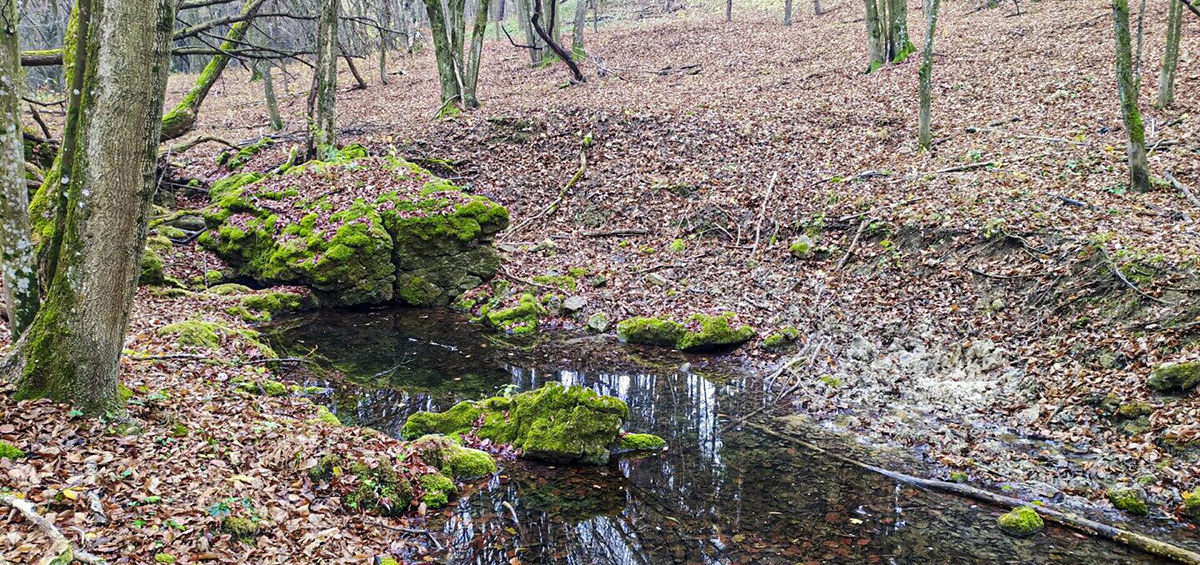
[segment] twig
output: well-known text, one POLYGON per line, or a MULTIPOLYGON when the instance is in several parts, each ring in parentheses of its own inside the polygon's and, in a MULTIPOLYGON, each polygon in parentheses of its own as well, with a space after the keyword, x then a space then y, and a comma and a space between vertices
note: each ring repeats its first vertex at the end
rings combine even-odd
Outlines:
POLYGON ((529 286, 540 288, 544 290, 556 292, 562 290, 557 288, 545 285, 521 278, 514 275, 507 271, 507 269, 502 269, 498 274, 516 282, 529 286))
POLYGON ((653 233, 652 230, 636 228, 627 228, 611 230, 586 232, 582 234, 583 237, 596 238, 633 235, 649 235, 653 233))
MULTIPOLYGON (((777 431, 769 427, 751 422, 749 426, 763 434, 798 445, 850 465, 885 476, 899 482, 930 490, 952 493, 1007 508, 1015 508, 1028 505, 1025 501, 962 484, 922 478, 878 467, 826 449, 804 440, 777 431)), ((1192 551, 1133 532, 1121 529, 1060 510, 1049 504, 1044 503, 1036 507, 1037 512, 1046 519, 1077 531, 1094 536, 1101 537, 1138 549, 1147 553, 1170 559, 1189 565, 1200 565, 1200 554, 1192 551)))
POLYGON ((761 232, 761 228, 767 206, 771 196, 778 177, 777 169, 772 175, 771 179, 766 189, 765 195, 761 204, 756 224, 755 233, 755 238, 751 253, 752 258, 756 256, 760 241, 761 232))
POLYGON ((1164 172, 1164 177, 1174 186, 1196 207, 1200 207, 1200 202, 1187 186, 1182 183, 1175 178, 1170 171, 1164 172))
POLYGON ((850 244, 847 249, 845 254, 839 262, 837 267, 837 271, 843 269, 850 256, 851 256, 855 247, 867 225, 875 220, 874 216, 863 219, 858 228, 850 244))
POLYGON ((520 523, 514 508, 510 503, 506 501, 502 501, 502 506, 510 512, 513 523, 519 527, 520 523))
POLYGON ((1128 287, 1145 298, 1164 305, 1170 304, 1163 300, 1148 294, 1130 281, 1125 276, 1115 264, 1105 249, 1097 246, 1109 270, 1123 283, 1128 287))
POLYGON ((581 148, 579 153, 580 157, 580 166, 576 172, 562 188, 557 198, 548 206, 539 213, 526 219, 515 227, 509 230, 498 239, 499 242, 509 237, 518 232, 536 220, 553 215, 564 200, 569 192, 585 174, 587 168, 586 151, 581 148))
POLYGON ((446 108, 456 100, 460 98, 460 97, 457 93, 446 100, 433 115, 430 119, 435 119, 439 117, 446 108))
POLYGON ((203 143, 212 142, 220 144, 230 148, 236 151, 241 149, 239 146, 219 137, 213 136, 200 136, 191 140, 172 146, 168 151, 173 154, 181 154, 203 143))
POLYGON ((87 552, 70 542, 56 526, 38 513, 35 506, 29 501, 5 494, 0 496, 0 504, 7 505, 15 509, 50 538, 52 542, 51 550, 38 561, 38 565, 50 565, 58 563, 68 563, 73 560, 91 564, 104 563, 100 558, 87 552))

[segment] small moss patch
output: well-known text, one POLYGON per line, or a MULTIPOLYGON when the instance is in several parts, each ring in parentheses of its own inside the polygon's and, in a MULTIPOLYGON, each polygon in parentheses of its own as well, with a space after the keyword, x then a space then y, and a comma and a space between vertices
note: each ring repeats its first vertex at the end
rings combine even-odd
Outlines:
POLYGON ((1183 496, 1184 503, 1183 507, 1185 516, 1196 522, 1200 523, 1200 486, 1189 493, 1185 493, 1183 496))
POLYGON ((260 533, 262 526, 258 520, 251 518, 240 516, 226 516, 221 522, 221 530, 226 533, 237 539, 243 540, 247 540, 256 536, 260 533))
POLYGON ((445 506, 451 497, 457 494, 457 490, 452 480, 440 473, 429 473, 423 475, 419 478, 419 482, 424 493, 422 499, 428 508, 439 508, 445 506))
POLYGON ((622 435, 619 445, 621 449, 631 451, 660 451, 665 449, 667 445, 666 441, 662 438, 653 434, 637 433, 630 433, 622 435))
POLYGON ((1044 527, 1044 521, 1032 506, 1021 506, 1013 510, 998 517, 997 521, 1000 528, 1008 534, 1020 537, 1025 537, 1038 532, 1044 527))
POLYGON ((413 447, 419 455, 422 461, 429 465, 440 469, 442 473, 456 480, 471 480, 490 475, 497 470, 495 461, 489 453, 483 451, 464 447, 449 438, 439 435, 426 435, 415 441, 413 447))
POLYGON ((532 333, 538 329, 540 318, 546 314, 546 310, 532 294, 525 294, 520 297, 517 306, 495 311, 490 311, 485 314, 485 319, 491 327, 516 335, 532 333))
POLYGON ((767 336, 762 342, 762 346, 767 349, 777 350, 788 346, 797 341, 800 335, 800 331, 793 327, 785 327, 767 336))
POLYGON ((25 452, 11 444, 0 439, 0 459, 8 459, 13 460, 25 457, 25 452))
POLYGON ((1147 382, 1148 387, 1159 392, 1186 391, 1200 384, 1200 362, 1196 361, 1163 364, 1155 368, 1147 382))
POLYGON ((1106 493, 1110 502, 1117 508, 1135 515, 1144 516, 1148 514, 1148 506, 1145 498, 1145 494, 1141 489, 1128 487, 1110 488, 1106 493))

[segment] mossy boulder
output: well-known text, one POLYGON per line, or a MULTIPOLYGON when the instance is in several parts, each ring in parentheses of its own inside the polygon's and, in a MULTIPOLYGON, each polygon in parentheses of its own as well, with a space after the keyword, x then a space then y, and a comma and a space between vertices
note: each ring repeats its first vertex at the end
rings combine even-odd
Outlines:
POLYGON ((458 295, 490 279, 499 268, 499 258, 492 246, 492 237, 508 225, 508 211, 483 197, 474 196, 410 163, 392 157, 367 157, 360 152, 344 151, 331 161, 313 161, 278 174, 238 173, 216 182, 210 189, 212 205, 205 218, 211 229, 200 236, 199 242, 225 259, 239 274, 264 284, 296 284, 312 288, 320 303, 334 306, 396 302, 421 306, 450 304, 458 295), (388 188, 386 193, 371 189, 375 186, 388 188))
POLYGON ((1038 532, 1044 527, 1044 521, 1032 506, 1021 506, 998 517, 997 522, 1000 528, 1006 533, 1020 537, 1025 537, 1038 532))
POLYGON ((1200 486, 1189 493, 1184 493, 1183 498, 1184 503, 1183 508, 1184 515, 1193 521, 1200 523, 1200 486))
POLYGON ((423 493, 421 501, 425 503, 427 508, 439 508, 447 505, 450 498, 457 494, 457 489, 453 481, 440 473, 435 472, 424 474, 418 480, 423 493))
POLYGON ((623 342, 669 347, 690 352, 711 351, 731 348, 753 339, 757 333, 748 326, 732 326, 733 313, 714 316, 695 314, 688 319, 686 324, 667 319, 652 317, 636 317, 625 320, 617 325, 617 335, 623 342))
POLYGON ((667 447, 666 441, 662 438, 653 434, 637 433, 627 433, 620 436, 617 447, 612 450, 613 455, 637 454, 640 455, 646 455, 664 451, 667 447))
POLYGON ((228 151, 222 152, 218 158, 218 164, 223 165, 230 170, 235 170, 239 169, 264 150, 274 145, 275 141, 271 138, 265 137, 237 151, 228 151))
POLYGON ((223 296, 235 295, 253 293, 252 289, 244 285, 233 283, 223 283, 208 288, 206 292, 223 296))
MULTIPOLYGON (((414 489, 410 480, 399 473, 391 461, 383 460, 375 462, 363 462, 350 465, 349 472, 353 478, 351 484, 355 485, 353 490, 342 498, 343 506, 350 510, 374 512, 384 516, 398 516, 404 513, 413 499, 414 489)), ((334 465, 335 461, 326 461, 329 472, 340 472, 340 465, 334 465)), ((310 477, 314 476, 310 469, 310 477)))
POLYGON ((799 330, 793 327, 784 327, 763 339, 762 346, 767 349, 774 350, 782 349, 789 346, 797 341, 800 336, 799 330))
POLYGON ((1186 361, 1188 362, 1169 363, 1160 365, 1153 370, 1146 384, 1152 389, 1159 392, 1185 392, 1200 384, 1200 361, 1186 361))
POLYGON ((525 458, 555 463, 607 464, 613 449, 618 447, 621 429, 628 414, 628 407, 618 398, 600 395, 593 390, 581 387, 565 387, 558 383, 550 383, 539 389, 518 394, 510 398, 496 397, 481 401, 464 401, 442 413, 419 412, 409 417, 401 432, 402 437, 409 439, 431 434, 458 435, 472 434, 497 443, 510 444, 519 449, 525 458))
POLYGON ((1146 500, 1146 494, 1142 489, 1134 487, 1114 487, 1106 491, 1106 495, 1110 502, 1117 508, 1135 515, 1144 516, 1148 514, 1148 506, 1146 500))
POLYGON ((412 446, 423 462, 438 469, 445 475, 457 480, 473 480, 495 473, 497 469, 495 461, 491 455, 483 451, 464 447, 447 437, 439 435, 425 435, 413 442, 412 446))
POLYGON ((508 308, 490 311, 486 312, 483 316, 490 327, 517 335, 532 333, 538 329, 540 319, 547 314, 546 310, 532 294, 523 294, 519 299, 517 305, 508 308))
POLYGON ((267 322, 277 315, 298 310, 305 306, 305 296, 296 293, 268 291, 267 292, 251 293, 239 297, 237 304, 226 308, 227 313, 235 315, 248 322, 267 322))
POLYGON ((176 345, 185 348, 215 350, 228 341, 232 341, 235 348, 247 353, 255 353, 264 357, 276 357, 274 351, 259 339, 261 334, 253 330, 234 328, 219 322, 192 319, 173 323, 159 328, 157 335, 164 337, 174 337, 176 345))

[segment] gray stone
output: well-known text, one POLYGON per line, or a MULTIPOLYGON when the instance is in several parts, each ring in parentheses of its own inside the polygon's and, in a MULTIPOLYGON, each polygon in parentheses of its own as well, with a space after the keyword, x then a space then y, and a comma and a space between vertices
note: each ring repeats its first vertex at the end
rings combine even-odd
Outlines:
POLYGON ((587 319, 587 326, 589 330, 599 333, 602 333, 606 331, 610 325, 609 317, 603 312, 595 312, 587 319))
POLYGON ((587 304, 587 298, 581 295, 574 295, 567 298, 563 303, 563 308, 570 313, 575 313, 583 309, 587 304))

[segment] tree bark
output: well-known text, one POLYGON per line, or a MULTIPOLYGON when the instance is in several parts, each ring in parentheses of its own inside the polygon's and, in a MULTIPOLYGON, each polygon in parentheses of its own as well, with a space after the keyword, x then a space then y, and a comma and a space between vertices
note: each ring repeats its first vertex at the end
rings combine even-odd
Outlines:
POLYGON ((788 26, 792 25, 792 0, 785 0, 784 12, 783 25, 788 26))
POLYGON ((591 4, 593 17, 592 21, 593 23, 593 32, 599 32, 598 24, 600 4, 600 0, 591 0, 591 4))
POLYGON ((309 159, 317 157, 319 151, 335 146, 336 142, 335 120, 336 116, 335 103, 337 79, 337 25, 339 14, 339 0, 321 0, 317 36, 317 54, 315 83, 314 87, 315 97, 313 112, 310 120, 306 152, 309 159))
POLYGON ((897 63, 903 62, 915 49, 909 37, 907 26, 907 0, 889 0, 888 13, 890 28, 888 32, 888 59, 897 63))
POLYGON ((463 103, 468 108, 476 108, 480 106, 476 95, 478 76, 482 56, 483 46, 489 15, 489 0, 478 0, 476 7, 474 27, 463 79, 463 103))
MULTIPOLYGON (((387 68, 387 57, 388 41, 387 32, 382 29, 378 30, 379 44, 379 49, 378 58, 380 81, 382 85, 388 85, 387 68)), ((380 23, 380 27, 388 28, 391 24, 391 16, 389 0, 378 0, 377 13, 380 23)))
MULTIPOLYGON (((226 53, 218 53, 212 57, 198 78, 196 84, 173 109, 162 117, 162 141, 172 140, 186 134, 194 129, 199 110, 211 89, 224 71, 232 57, 226 53)), ((255 17, 266 0, 247 0, 240 15, 246 19, 232 24, 221 47, 223 52, 238 49, 238 42, 243 41, 255 17)))
POLYGON ((818 16, 822 15, 822 9, 820 4, 820 0, 813 0, 814 16, 818 16))
POLYGON ((876 0, 865 0, 866 13, 865 19, 868 35, 869 60, 868 73, 875 71, 885 63, 887 54, 884 39, 884 30, 883 21, 880 16, 876 0))
POLYGON ((730 23, 731 19, 733 0, 726 0, 725 13, 725 21, 730 23))
MULTIPOLYGON (((28 190, 25 177, 23 128, 21 123, 20 62, 18 30, 14 26, 0 30, 0 268, 3 272, 3 293, 12 339, 16 340, 33 321, 40 304, 40 291, 29 219, 28 190)), ((18 16, 16 0, 0 0, 0 13, 18 16)))
POLYGON ((1130 189, 1139 192, 1146 192, 1150 188, 1147 157, 1144 136, 1144 126, 1138 104, 1138 94, 1132 67, 1132 52, 1128 0, 1112 0, 1112 6, 1116 45, 1116 75, 1123 120, 1127 135, 1127 157, 1130 179, 1130 189))
MULTIPOLYGON (((534 0, 534 12, 531 18, 531 24, 537 33, 543 40, 549 48, 555 54, 567 65, 575 81, 580 83, 587 82, 578 66, 572 58, 561 45, 555 42, 550 34, 542 27, 538 21, 541 15, 541 0, 534 0)), ((555 5, 555 0, 549 0, 550 6, 550 15, 549 20, 552 25, 556 24, 554 14, 556 10, 555 5)))
POLYGON ((1182 0, 1169 0, 1169 12, 1166 39, 1166 44, 1159 79, 1159 90, 1157 104, 1159 108, 1165 108, 1174 103, 1174 87, 1175 77, 1179 56, 1179 45, 1181 36, 1182 14, 1182 0))
POLYGON ((263 84, 264 99, 268 110, 270 122, 270 127, 272 131, 278 131, 282 130, 284 124, 280 114, 276 95, 274 89, 272 73, 273 73, 271 62, 258 61, 255 68, 263 84))
POLYGON ((352 75, 356 82, 356 85, 354 89, 364 89, 368 88, 368 85, 358 70, 351 56, 343 47, 339 45, 339 49, 350 70, 352 75))
POLYGON ((587 0, 576 0, 572 38, 572 52, 574 57, 581 59, 584 55, 584 31, 586 22, 587 6, 587 0))
POLYGON ((444 108, 450 108, 449 104, 455 100, 462 101, 462 94, 454 55, 452 49, 452 42, 441 0, 424 0, 425 7, 430 21, 430 30, 434 46, 439 78, 441 94, 441 102, 444 108))
POLYGON ((88 53, 77 143, 78 157, 69 173, 66 229, 57 272, 50 285, 47 298, 28 331, 14 349, 19 369, 16 398, 44 397, 71 402, 87 414, 112 413, 123 408, 119 390, 119 362, 145 240, 149 204, 155 188, 155 169, 174 18, 174 0, 96 0, 86 19, 81 9, 80 21, 90 29, 78 42, 88 53))
POLYGON ((922 56, 922 63, 919 73, 920 88, 919 147, 928 150, 931 143, 931 133, 930 128, 931 114, 931 78, 933 58, 933 45, 940 0, 926 0, 925 8, 927 27, 925 35, 922 56))

